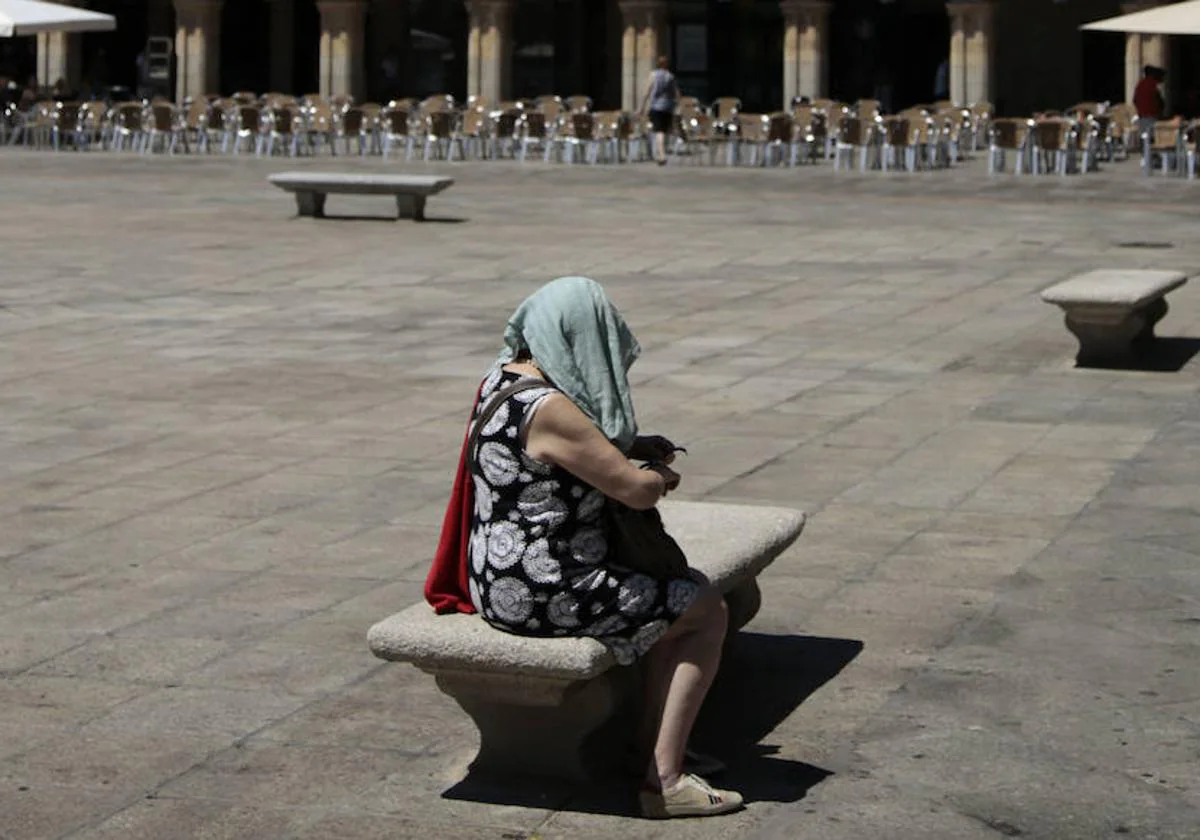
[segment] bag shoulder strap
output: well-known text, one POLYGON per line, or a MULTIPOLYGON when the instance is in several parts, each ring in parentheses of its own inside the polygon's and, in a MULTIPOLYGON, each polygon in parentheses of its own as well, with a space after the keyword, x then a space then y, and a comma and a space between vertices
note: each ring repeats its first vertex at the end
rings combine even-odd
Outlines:
POLYGON ((468 444, 468 460, 470 468, 474 469, 476 448, 482 430, 492 418, 501 405, 513 396, 519 393, 537 388, 554 388, 547 381, 530 377, 526 377, 516 381, 494 393, 480 414, 472 429, 468 444))

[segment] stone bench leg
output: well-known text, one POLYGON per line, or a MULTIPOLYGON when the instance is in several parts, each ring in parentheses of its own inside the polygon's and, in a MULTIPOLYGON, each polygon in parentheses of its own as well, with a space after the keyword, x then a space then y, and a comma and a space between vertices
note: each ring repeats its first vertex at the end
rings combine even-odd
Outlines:
POLYGON ((426 196, 420 195, 408 195, 402 194, 396 196, 399 215, 399 219, 412 219, 416 221, 425 221, 425 210, 426 196))
POLYGON ((444 672, 435 674, 440 690, 454 698, 479 729, 481 742, 479 752, 471 767, 472 771, 499 776, 536 775, 589 781, 611 773, 627 747, 627 740, 614 737, 589 741, 589 737, 611 719, 632 688, 632 669, 614 668, 599 677, 581 682, 515 675, 444 672))
POLYGON ((1134 311, 1116 307, 1080 307, 1068 310, 1065 319, 1066 327, 1080 342, 1075 364, 1085 366, 1130 362, 1141 351, 1147 349, 1155 340, 1154 327, 1167 313, 1169 308, 1165 298, 1159 298, 1134 311))
POLYGON ((295 194, 298 210, 298 214, 303 217, 323 218, 326 198, 325 193, 320 193, 305 191, 297 191, 295 194))

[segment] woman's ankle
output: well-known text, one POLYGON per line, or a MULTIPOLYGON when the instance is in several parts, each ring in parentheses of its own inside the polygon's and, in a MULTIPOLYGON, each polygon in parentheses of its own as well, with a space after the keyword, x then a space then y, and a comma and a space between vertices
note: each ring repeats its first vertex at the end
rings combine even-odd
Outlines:
POLYGON ((666 774, 658 776, 658 783, 661 790, 665 791, 676 786, 682 777, 682 773, 675 773, 673 774, 666 774))

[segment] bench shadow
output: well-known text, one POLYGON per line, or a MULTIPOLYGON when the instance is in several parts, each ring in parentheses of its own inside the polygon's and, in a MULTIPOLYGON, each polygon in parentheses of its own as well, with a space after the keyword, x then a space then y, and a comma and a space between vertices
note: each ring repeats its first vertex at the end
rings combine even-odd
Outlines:
MULTIPOLYGON (((729 765, 727 773, 713 782, 740 791, 748 802, 796 802, 833 772, 810 764, 777 757, 779 746, 762 742, 813 693, 837 676, 864 648, 862 641, 793 635, 785 636, 742 632, 735 637, 694 729, 693 741, 699 749, 718 755, 729 765)), ((504 777, 473 772, 441 794, 445 799, 603 815, 637 816, 636 781, 619 775, 589 786, 563 780, 529 777, 504 777)), ((621 724, 632 733, 632 717, 621 724)))
POLYGON ((1136 355, 1121 363, 1096 363, 1076 365, 1081 368, 1141 371, 1155 373, 1175 373, 1181 371, 1200 351, 1200 338, 1182 337, 1158 337, 1151 343, 1137 351, 1136 355))
MULTIPOLYGON (((333 214, 326 214, 319 221, 347 222, 389 222, 394 223, 412 221, 411 219, 401 219, 394 215, 333 214)), ((461 224, 470 220, 463 217, 427 217, 417 224, 461 224)), ((308 218, 297 214, 292 218, 308 218)))

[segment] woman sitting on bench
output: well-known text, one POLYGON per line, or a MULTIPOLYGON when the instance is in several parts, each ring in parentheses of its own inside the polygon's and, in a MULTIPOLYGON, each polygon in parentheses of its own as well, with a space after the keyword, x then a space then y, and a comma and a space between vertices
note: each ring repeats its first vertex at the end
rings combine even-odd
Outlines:
POLYGON ((507 324, 504 351, 481 385, 472 421, 486 419, 474 439, 469 435, 426 595, 437 611, 479 612, 491 626, 514 634, 545 637, 584 636, 598 638, 624 666, 644 657, 646 668, 645 716, 639 745, 645 769, 639 798, 644 817, 711 816, 740 809, 741 795, 712 788, 699 774, 720 772, 721 762, 686 750, 687 741, 698 712, 718 668, 727 622, 726 605, 717 589, 687 577, 661 581, 626 568, 609 551, 604 507, 611 498, 638 510, 651 508, 681 480, 670 467, 676 447, 662 436, 638 437, 626 373, 641 350, 615 306, 596 282, 579 276, 553 280, 521 304, 507 324), (631 459, 651 462, 648 469, 639 468, 631 459))

